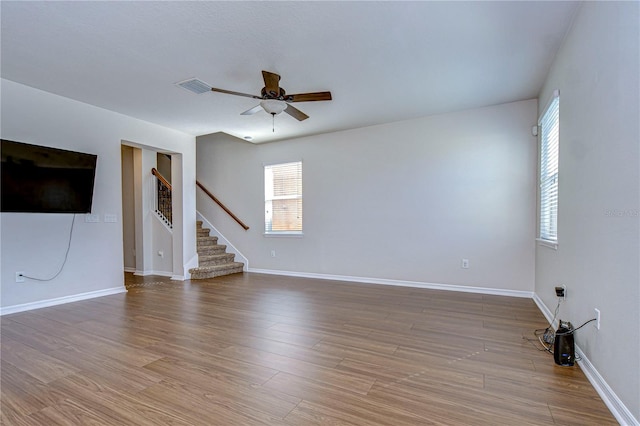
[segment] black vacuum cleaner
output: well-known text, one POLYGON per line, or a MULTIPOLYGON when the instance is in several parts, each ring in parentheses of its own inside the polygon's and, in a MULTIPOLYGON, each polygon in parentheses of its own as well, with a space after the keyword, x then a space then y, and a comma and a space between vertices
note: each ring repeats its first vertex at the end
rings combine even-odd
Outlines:
POLYGON ((554 357, 555 363, 561 366, 574 366, 575 360, 574 329, 570 322, 564 322, 560 319, 559 326, 556 332, 554 342, 554 357))

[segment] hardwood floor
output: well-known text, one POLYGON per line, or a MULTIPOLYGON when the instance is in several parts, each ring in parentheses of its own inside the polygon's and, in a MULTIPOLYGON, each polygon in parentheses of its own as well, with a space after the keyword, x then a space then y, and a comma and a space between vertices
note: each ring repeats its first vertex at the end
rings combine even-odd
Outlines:
POLYGON ((195 282, 174 282, 156 277, 125 277, 130 292, 2 317, 1 356, 1 420, 4 425, 257 425, 355 424, 360 425, 419 425, 423 424, 472 425, 618 424, 578 367, 556 367, 550 354, 536 350, 524 337, 532 337, 533 330, 547 324, 532 300, 505 297, 244 273, 195 282))

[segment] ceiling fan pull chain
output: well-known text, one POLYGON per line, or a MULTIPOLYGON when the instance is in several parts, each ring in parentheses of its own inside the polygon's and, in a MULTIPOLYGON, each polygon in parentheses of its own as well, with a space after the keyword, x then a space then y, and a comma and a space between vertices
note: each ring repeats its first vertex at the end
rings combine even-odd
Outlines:
POLYGON ((272 132, 275 132, 275 115, 277 114, 273 113, 271 114, 272 116, 272 132))

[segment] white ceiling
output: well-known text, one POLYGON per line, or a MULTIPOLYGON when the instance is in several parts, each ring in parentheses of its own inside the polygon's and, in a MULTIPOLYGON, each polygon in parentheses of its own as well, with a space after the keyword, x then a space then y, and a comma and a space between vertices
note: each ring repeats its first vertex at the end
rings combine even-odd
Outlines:
POLYGON ((360 127, 439 113, 532 98, 536 96, 579 3, 531 1, 504 2, 29 2, 1 1, 1 74, 3 78, 195 135, 223 132, 239 137, 252 136, 255 143, 360 127), (197 96, 173 84, 194 76, 217 88, 259 95, 263 85, 261 69, 281 74, 280 85, 289 93, 331 90, 333 101, 294 104, 312 118, 301 123, 284 113, 275 117, 275 134, 267 112, 245 117, 239 114, 257 104, 257 100, 212 92, 197 96))

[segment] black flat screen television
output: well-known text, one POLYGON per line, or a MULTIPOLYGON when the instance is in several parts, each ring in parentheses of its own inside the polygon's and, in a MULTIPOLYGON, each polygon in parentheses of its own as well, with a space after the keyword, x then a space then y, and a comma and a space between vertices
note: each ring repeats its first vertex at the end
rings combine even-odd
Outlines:
POLYGON ((91 213, 97 156, 96 155, 29 144, 1 139, 1 196, 0 211, 22 213, 91 213))

